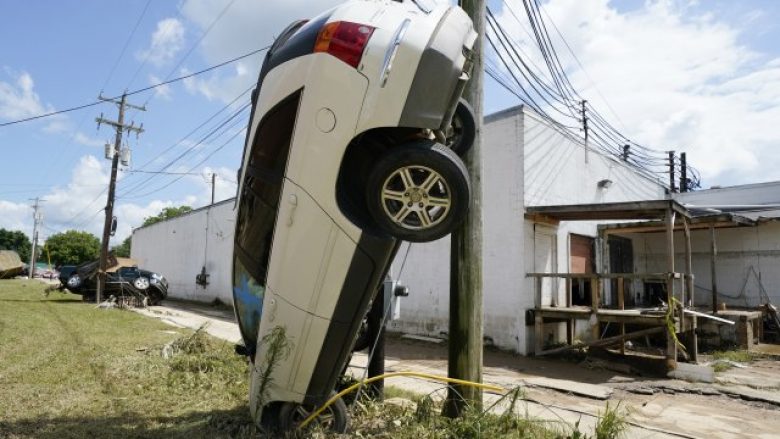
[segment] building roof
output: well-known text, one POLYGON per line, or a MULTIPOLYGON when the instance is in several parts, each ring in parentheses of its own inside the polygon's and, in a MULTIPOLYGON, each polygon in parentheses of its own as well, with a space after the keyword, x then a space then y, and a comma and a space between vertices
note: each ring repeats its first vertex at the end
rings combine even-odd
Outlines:
POLYGON ((691 217, 690 213, 679 203, 673 200, 651 200, 643 201, 570 205, 544 206, 532 206, 526 207, 526 214, 533 217, 543 217, 558 221, 586 221, 609 220, 656 220, 663 219, 669 210, 687 218, 691 217))
POLYGON ((234 203, 236 198, 232 197, 227 199, 192 210, 172 218, 170 218, 151 224, 134 228, 133 229, 133 233, 136 231, 174 220, 209 209, 215 207, 225 204, 230 203, 234 203))

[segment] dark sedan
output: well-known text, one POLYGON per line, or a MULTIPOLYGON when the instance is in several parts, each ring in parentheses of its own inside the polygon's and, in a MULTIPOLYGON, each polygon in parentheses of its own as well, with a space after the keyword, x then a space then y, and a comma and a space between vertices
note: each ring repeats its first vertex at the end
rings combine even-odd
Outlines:
MULTIPOLYGON (((154 305, 158 304, 167 297, 168 287, 168 282, 163 276, 157 273, 139 268, 130 261, 121 258, 113 259, 108 262, 111 266, 107 271, 107 276, 104 297, 115 296, 132 296, 140 298, 147 298, 149 304, 154 305)), ((98 261, 92 261, 76 266, 64 266, 60 268, 59 279, 61 283, 61 288, 83 296, 85 300, 94 300, 97 288, 98 261)))

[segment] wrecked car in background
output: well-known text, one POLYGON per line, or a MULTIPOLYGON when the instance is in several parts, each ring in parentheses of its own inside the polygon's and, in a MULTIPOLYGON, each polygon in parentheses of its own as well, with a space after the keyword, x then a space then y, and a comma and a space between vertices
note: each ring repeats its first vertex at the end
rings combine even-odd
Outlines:
MULTIPOLYGON (((139 268, 134 260, 126 258, 118 258, 109 256, 106 284, 102 297, 107 298, 112 295, 117 297, 124 296, 132 296, 138 298, 146 298, 148 304, 154 305, 158 304, 167 297, 168 289, 168 282, 163 276, 157 273, 139 268)), ((64 266, 60 268, 59 279, 61 283, 61 289, 66 289, 72 293, 82 295, 85 301, 95 300, 97 287, 99 261, 92 261, 76 266, 64 266)))
MULTIPOLYGON (((474 138, 474 115, 460 96, 469 77, 476 34, 471 21, 461 8, 441 4, 429 10, 421 1, 401 1, 349 1, 310 20, 293 22, 282 32, 267 53, 252 98, 252 109, 240 172, 233 266, 234 305, 244 344, 236 349, 251 360, 250 410, 257 424, 264 428, 293 429, 329 397, 344 370, 363 319, 402 241, 425 242, 441 238, 452 232, 466 216, 471 198, 469 175, 459 156, 469 149, 474 138)), ((346 431, 347 417, 344 401, 338 400, 316 420, 325 427, 340 432, 346 431)))
POLYGON ((6 279, 15 277, 23 273, 24 269, 24 264, 21 260, 17 252, 10 250, 0 250, 0 279, 6 279))

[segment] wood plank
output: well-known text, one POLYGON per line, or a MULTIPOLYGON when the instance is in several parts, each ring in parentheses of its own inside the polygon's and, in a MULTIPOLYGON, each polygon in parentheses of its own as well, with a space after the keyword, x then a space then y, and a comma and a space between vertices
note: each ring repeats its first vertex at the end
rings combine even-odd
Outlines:
POLYGON ((603 339, 581 344, 561 347, 547 350, 535 354, 539 356, 549 355, 563 352, 574 349, 578 349, 588 347, 602 347, 620 343, 623 339, 628 340, 667 331, 665 327, 654 327, 629 333, 625 335, 620 335, 609 337, 603 339))
MULTIPOLYGON (((624 283, 624 277, 617 278, 617 296, 618 306, 620 310, 625 310, 624 283)), ((625 327, 625 323, 621 323, 620 326, 622 336, 625 337, 626 332, 625 327)), ((625 355, 625 338, 623 338, 623 342, 620 347, 621 354, 625 355)))

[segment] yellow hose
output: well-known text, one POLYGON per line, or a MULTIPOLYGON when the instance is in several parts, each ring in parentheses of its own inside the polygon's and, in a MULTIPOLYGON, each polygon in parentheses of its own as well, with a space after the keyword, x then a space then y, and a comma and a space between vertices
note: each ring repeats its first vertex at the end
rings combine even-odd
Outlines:
POLYGON ((309 424, 320 414, 326 409, 340 398, 363 385, 365 385, 381 379, 403 376, 408 376, 455 384, 472 387, 476 387, 499 393, 505 392, 504 388, 492 385, 479 383, 430 374, 408 371, 403 371, 399 372, 392 372, 369 378, 361 382, 356 383, 343 390, 331 398, 315 411, 300 424, 299 428, 304 428, 309 424))

